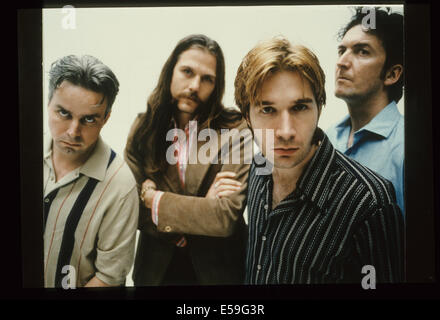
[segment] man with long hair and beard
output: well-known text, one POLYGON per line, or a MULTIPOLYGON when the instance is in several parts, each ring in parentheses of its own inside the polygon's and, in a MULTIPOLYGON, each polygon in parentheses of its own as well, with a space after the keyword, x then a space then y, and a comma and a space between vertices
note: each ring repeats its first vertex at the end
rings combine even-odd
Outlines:
POLYGON ((222 103, 225 84, 225 66, 223 54, 217 42, 203 35, 191 35, 180 40, 163 67, 156 87, 148 99, 146 112, 138 115, 130 131, 125 152, 126 159, 136 178, 140 195, 139 237, 133 275, 134 286, 165 285, 208 285, 239 284, 243 283, 246 231, 246 226, 243 218, 249 165, 245 160, 244 145, 251 141, 251 134, 244 134, 247 125, 238 111, 225 108, 222 103), (199 133, 205 129, 216 134, 210 135, 209 144, 217 146, 214 150, 210 148, 209 161, 201 162, 199 153, 206 148, 206 142, 201 142, 199 133), (235 144, 223 139, 226 129, 235 129, 242 138, 235 144), (228 155, 238 151, 240 161, 224 161, 225 150, 228 155), (221 156, 222 162, 217 161, 221 156))

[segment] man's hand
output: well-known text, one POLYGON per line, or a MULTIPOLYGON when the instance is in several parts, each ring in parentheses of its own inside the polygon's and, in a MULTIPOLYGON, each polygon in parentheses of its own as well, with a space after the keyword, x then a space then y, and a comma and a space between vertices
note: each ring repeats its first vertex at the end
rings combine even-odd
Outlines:
POLYGON ((236 175, 236 173, 229 171, 224 171, 218 173, 209 190, 205 197, 205 198, 209 198, 213 199, 217 198, 219 199, 225 196, 227 196, 239 190, 240 190, 242 184, 238 181, 233 179, 236 175))
POLYGON ((154 195, 156 190, 156 186, 155 182, 150 179, 146 179, 143 183, 142 185, 141 194, 141 201, 143 197, 143 202, 146 207, 151 209, 154 195))

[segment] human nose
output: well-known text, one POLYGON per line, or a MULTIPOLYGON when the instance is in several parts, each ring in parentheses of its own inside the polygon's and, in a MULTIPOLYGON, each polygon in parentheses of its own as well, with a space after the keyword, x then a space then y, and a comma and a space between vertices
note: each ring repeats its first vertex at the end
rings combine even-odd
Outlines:
POLYGON ((291 116, 288 112, 284 112, 284 113, 280 115, 280 118, 278 123, 278 127, 275 132, 277 138, 287 141, 293 139, 296 133, 293 123, 292 114, 291 116))
POLYGON ((80 136, 80 124, 78 120, 72 120, 70 123, 67 133, 71 138, 75 138, 79 136, 80 136))
POLYGON ((340 68, 344 68, 346 69, 350 67, 351 61, 351 56, 348 49, 345 52, 340 55, 337 61, 337 67, 340 68))
POLYGON ((195 76, 189 81, 191 81, 189 87, 190 90, 193 91, 197 92, 199 90, 200 86, 200 78, 199 76, 195 76))

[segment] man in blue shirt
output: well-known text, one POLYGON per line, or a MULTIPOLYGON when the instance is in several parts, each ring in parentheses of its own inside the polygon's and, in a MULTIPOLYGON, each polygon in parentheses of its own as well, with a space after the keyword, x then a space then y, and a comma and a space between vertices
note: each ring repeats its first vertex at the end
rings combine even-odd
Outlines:
POLYGON ((361 8, 357 8, 355 14, 347 25, 341 31, 339 35, 341 40, 338 50, 339 57, 336 65, 335 80, 335 96, 342 99, 347 103, 349 115, 327 131, 327 135, 336 149, 353 159, 373 170, 392 182, 395 190, 398 204, 404 214, 404 122, 403 117, 399 112, 396 104, 402 96, 403 88, 403 16, 397 13, 376 9, 363 12, 361 8))

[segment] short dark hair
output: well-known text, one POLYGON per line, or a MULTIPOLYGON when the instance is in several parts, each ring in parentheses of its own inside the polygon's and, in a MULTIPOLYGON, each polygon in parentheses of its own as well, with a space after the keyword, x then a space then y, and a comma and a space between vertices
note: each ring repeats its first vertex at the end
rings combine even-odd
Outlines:
POLYGON ((78 56, 74 55, 69 55, 64 57, 63 57, 52 63, 49 73, 49 101, 51 100, 55 91, 63 81, 68 81, 73 84, 95 92, 103 94, 104 98, 107 98, 107 103, 105 115, 109 113, 119 90, 119 83, 115 75, 110 68, 94 57, 89 55, 78 56))
MULTIPOLYGON (((392 12, 389 7, 384 8, 376 7, 372 7, 375 11, 375 28, 364 29, 364 31, 377 37, 380 41, 385 51, 386 59, 381 73, 381 77, 384 78, 387 70, 394 65, 399 64, 403 66, 403 44, 404 40, 403 25, 403 17, 400 13, 392 12)), ((362 25, 362 21, 369 12, 362 13, 362 7, 355 7, 355 12, 348 24, 339 31, 338 38, 340 41, 350 29, 358 25, 362 25)), ((396 83, 387 87, 388 100, 392 101, 393 100, 397 102, 401 99, 403 92, 404 74, 403 72, 396 83)))

